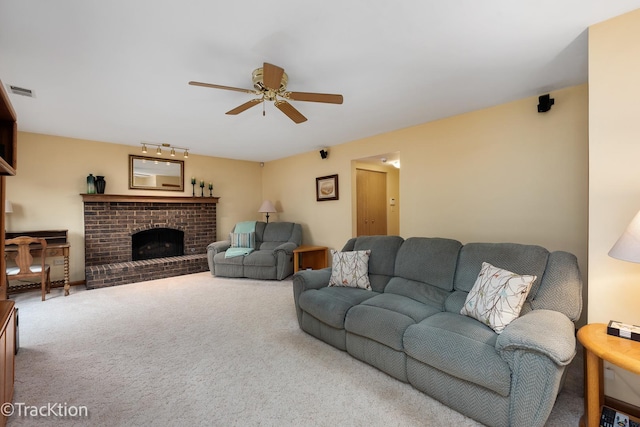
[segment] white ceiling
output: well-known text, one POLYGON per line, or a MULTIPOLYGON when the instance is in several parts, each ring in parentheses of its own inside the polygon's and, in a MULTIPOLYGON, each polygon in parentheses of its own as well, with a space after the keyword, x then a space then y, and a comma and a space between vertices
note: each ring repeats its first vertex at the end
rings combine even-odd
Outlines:
POLYGON ((256 161, 268 161, 535 95, 587 81, 587 27, 640 7, 640 0, 400 0, 328 0, 312 2, 288 0, 257 1, 153 0, 1 0, 0 5, 0 81, 33 90, 35 99, 10 94, 20 130, 137 146, 143 141, 189 147, 190 153, 256 161), (343 105, 291 101, 309 121, 297 125, 268 102, 264 118, 259 106, 232 117, 225 112, 251 99, 252 95, 187 85, 192 80, 251 89, 251 71, 266 61, 283 67, 289 76, 288 90, 343 94, 343 105))

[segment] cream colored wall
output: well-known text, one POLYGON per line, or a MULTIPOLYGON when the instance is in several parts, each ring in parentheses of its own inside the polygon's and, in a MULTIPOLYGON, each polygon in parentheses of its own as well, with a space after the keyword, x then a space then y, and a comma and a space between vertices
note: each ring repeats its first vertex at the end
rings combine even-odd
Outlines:
POLYGON ((401 161, 400 180, 400 235, 405 236, 434 236, 455 238, 465 242, 477 241, 494 242, 505 241, 541 245, 551 250, 566 250, 577 255, 583 273, 587 271, 588 147, 588 97, 587 84, 552 92, 556 104, 549 113, 537 114, 537 96, 486 109, 331 147, 331 155, 324 161, 315 151, 267 163, 264 168, 263 193, 283 208, 278 219, 303 223, 304 243, 324 245, 339 249, 355 232, 352 223, 352 160, 400 150, 401 161), (340 200, 317 202, 315 196, 315 177, 339 173, 340 200))
MULTIPOLYGON (((640 325, 640 265, 611 258, 607 254, 633 217, 640 209, 640 110, 640 9, 593 26, 589 30, 589 148, 590 152, 589 203, 589 298, 592 302, 589 309, 589 323, 607 323, 610 319, 640 325)), ((616 381, 605 380, 606 394, 640 407, 640 376, 630 374, 614 368, 618 373, 616 381)))
MULTIPOLYGON (((46 229, 68 229, 71 246, 70 267, 72 281, 84 280, 84 233, 82 193, 86 193, 86 178, 89 173, 106 176, 106 194, 126 194, 172 196, 192 196, 191 176, 214 183, 214 195, 221 197, 217 206, 217 238, 224 238, 238 221, 261 218, 257 211, 262 200, 261 191, 261 171, 258 163, 217 158, 192 154, 185 161, 185 192, 128 189, 128 154, 141 155, 138 147, 22 132, 18 132, 18 160, 17 175, 6 179, 7 197, 13 204, 14 212, 7 215, 7 231, 16 231, 46 229)), ((55 267, 53 274, 54 281, 62 277, 62 267, 55 267)), ((200 188, 196 186, 196 194, 200 194, 200 188)))

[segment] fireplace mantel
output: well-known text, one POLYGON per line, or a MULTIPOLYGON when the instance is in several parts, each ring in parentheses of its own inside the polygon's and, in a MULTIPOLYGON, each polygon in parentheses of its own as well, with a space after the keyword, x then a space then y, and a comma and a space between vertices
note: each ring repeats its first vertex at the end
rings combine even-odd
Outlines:
POLYGON ((210 204, 214 204, 218 203, 219 197, 192 197, 170 196, 158 196, 136 195, 125 195, 103 194, 81 194, 84 202, 139 202, 162 203, 189 203, 210 204))

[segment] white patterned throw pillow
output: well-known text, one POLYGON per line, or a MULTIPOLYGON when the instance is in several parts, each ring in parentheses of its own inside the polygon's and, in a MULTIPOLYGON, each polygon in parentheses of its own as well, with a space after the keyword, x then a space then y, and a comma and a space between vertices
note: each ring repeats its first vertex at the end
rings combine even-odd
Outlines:
POLYGON ((332 261, 332 271, 329 283, 330 287, 336 286, 349 287, 354 287, 371 290, 371 287, 368 274, 368 263, 371 250, 358 251, 340 252, 331 249, 332 261))
POLYGON ((489 326, 497 333, 501 333, 508 324, 519 316, 523 305, 534 281, 538 278, 534 275, 520 275, 494 266, 484 261, 481 270, 472 289, 467 296, 466 301, 460 313, 474 318, 489 326))

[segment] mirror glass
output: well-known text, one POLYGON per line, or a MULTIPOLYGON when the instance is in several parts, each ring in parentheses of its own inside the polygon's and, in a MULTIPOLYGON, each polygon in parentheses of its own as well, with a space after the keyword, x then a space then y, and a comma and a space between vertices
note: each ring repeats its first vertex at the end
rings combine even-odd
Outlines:
POLYGON ((184 191, 184 161, 181 160, 167 159, 129 155, 130 160, 129 171, 129 189, 141 189, 171 191, 184 191))

